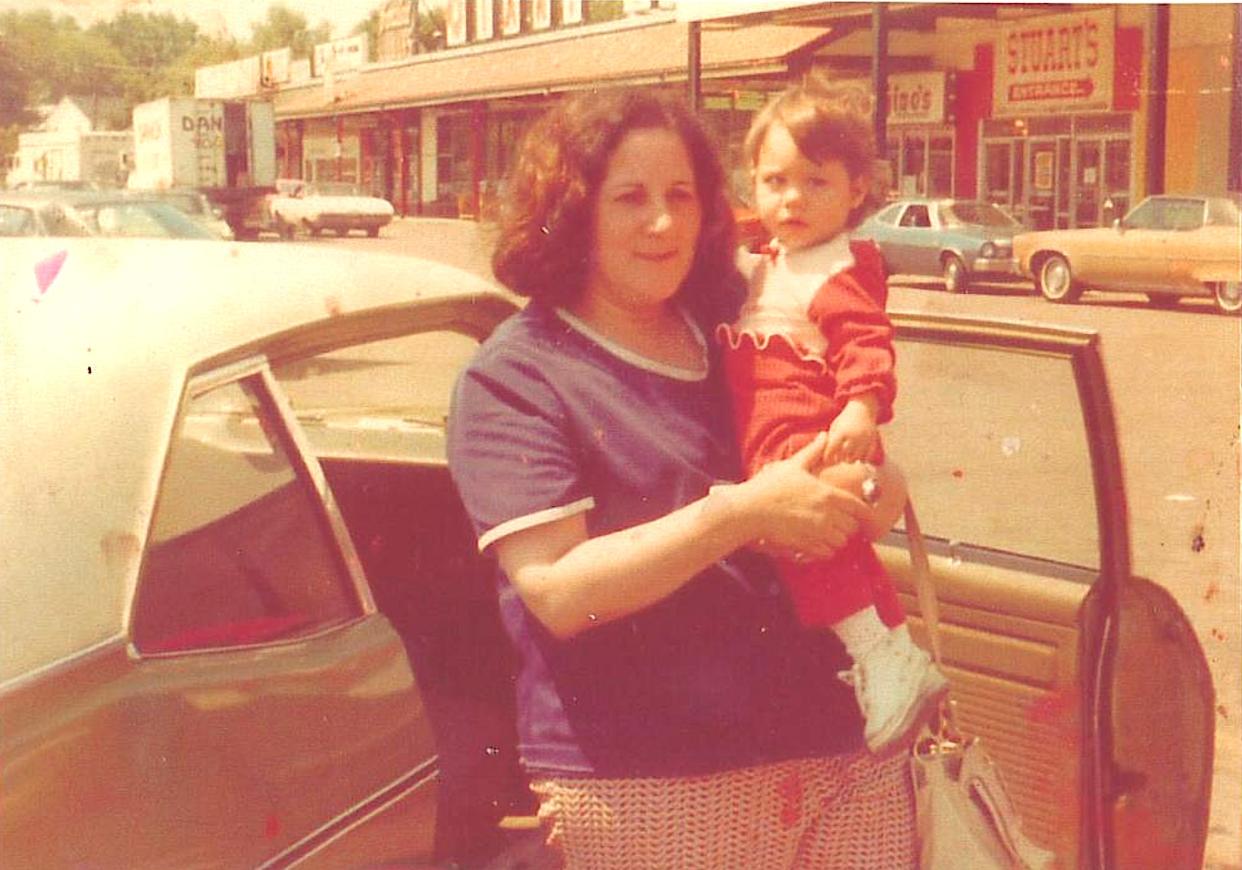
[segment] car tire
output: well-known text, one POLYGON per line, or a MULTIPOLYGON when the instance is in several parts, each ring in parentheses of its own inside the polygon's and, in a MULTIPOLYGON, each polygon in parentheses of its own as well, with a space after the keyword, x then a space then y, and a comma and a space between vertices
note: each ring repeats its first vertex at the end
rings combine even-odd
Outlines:
POLYGON ((335 230, 335 235, 342 238, 348 235, 349 230, 345 228, 339 228, 335 230))
POLYGON ((1213 295, 1216 306, 1219 311, 1226 314, 1237 315, 1242 312, 1242 281, 1225 281, 1214 284, 1213 295))
POLYGON ((967 268, 961 258, 953 254, 949 254, 943 257, 942 265, 945 290, 950 293, 965 293, 968 289, 969 281, 967 268))
POLYGON ((277 224, 278 232, 281 238, 288 241, 293 241, 296 237, 297 228, 296 224, 288 222, 278 218, 277 224))
POLYGON ((1169 309, 1176 307, 1180 301, 1178 296, 1173 294, 1157 293, 1146 293, 1149 304, 1156 308, 1169 309))
POLYGON ((1042 261, 1038 273, 1037 284, 1042 295, 1049 301, 1056 303, 1070 303, 1076 301, 1080 296, 1083 288, 1074 281, 1073 273, 1068 260, 1060 254, 1051 254, 1042 261))
POLYGON ((310 236, 314 237, 318 237, 322 232, 320 228, 305 222, 306 229, 310 236))
POLYGON ((366 229, 366 233, 368 237, 375 238, 379 236, 379 227, 371 227, 366 229))

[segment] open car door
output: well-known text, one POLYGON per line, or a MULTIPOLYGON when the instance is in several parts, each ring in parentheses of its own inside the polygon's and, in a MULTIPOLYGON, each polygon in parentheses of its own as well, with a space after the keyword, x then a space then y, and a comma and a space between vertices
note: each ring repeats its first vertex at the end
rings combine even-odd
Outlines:
MULTIPOLYGON (((961 729, 979 737, 997 760, 1031 839, 1056 853, 1059 868, 1159 868, 1202 867, 1213 753, 1213 693, 1204 655, 1183 613, 1165 589, 1130 573, 1127 515, 1116 430, 1096 333, 934 316, 895 314, 901 398, 894 422, 885 429, 886 451, 904 469, 927 541, 941 612, 942 647, 961 729)), ((918 614, 903 529, 898 529, 877 548, 897 582, 916 634, 926 639, 918 614)))

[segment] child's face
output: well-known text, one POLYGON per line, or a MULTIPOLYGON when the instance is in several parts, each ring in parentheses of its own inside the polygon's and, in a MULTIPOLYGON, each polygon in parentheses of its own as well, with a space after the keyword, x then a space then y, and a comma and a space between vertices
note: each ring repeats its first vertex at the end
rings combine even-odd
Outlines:
POLYGON ((864 201, 868 181, 862 177, 851 177, 842 161, 832 158, 819 162, 812 161, 802 153, 786 127, 775 123, 769 129, 758 151, 755 167, 755 203, 757 212, 767 231, 789 250, 804 248, 829 240, 846 229, 851 212, 864 201))

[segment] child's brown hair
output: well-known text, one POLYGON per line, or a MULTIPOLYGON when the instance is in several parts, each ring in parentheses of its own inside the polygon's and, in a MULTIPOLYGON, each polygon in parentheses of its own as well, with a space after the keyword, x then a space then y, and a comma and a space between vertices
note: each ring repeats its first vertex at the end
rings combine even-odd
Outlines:
POLYGON ((843 164, 851 178, 866 178, 868 192, 862 203, 850 213, 848 225, 854 227, 883 201, 885 191, 876 182, 876 149, 871 122, 872 100, 867 92, 855 86, 834 85, 812 76, 800 84, 792 86, 765 105, 753 119, 744 143, 744 153, 753 173, 764 140, 772 127, 778 125, 787 129, 803 155, 816 164, 835 159, 843 164))

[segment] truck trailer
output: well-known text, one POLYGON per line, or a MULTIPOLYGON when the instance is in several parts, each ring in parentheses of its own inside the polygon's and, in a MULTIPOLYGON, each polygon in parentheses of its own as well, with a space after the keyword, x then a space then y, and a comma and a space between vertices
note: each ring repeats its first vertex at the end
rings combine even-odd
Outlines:
POLYGON ((274 108, 269 99, 234 100, 168 97, 135 106, 133 111, 134 167, 126 184, 130 189, 157 190, 184 188, 200 190, 217 207, 238 239, 254 238, 265 224, 264 205, 266 196, 275 191, 276 165, 274 108))

